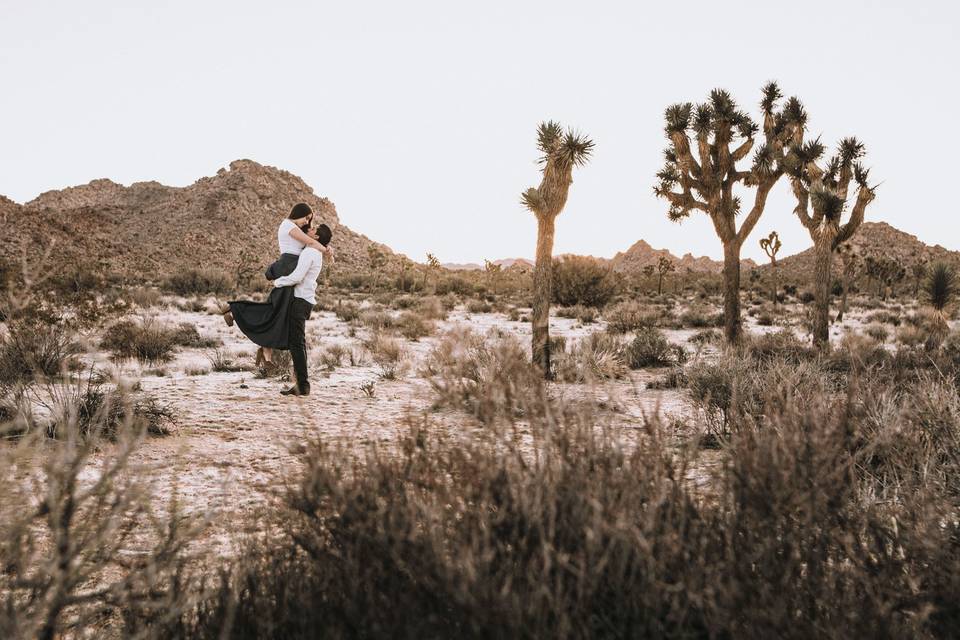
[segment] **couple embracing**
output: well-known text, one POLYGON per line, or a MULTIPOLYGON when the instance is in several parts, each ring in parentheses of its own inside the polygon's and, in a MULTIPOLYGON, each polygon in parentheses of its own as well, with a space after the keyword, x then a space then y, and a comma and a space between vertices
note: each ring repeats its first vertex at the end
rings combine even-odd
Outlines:
POLYGON ((236 325, 252 341, 260 347, 257 353, 257 365, 269 368, 273 367, 272 356, 274 350, 290 350, 294 368, 295 378, 291 387, 282 391, 283 395, 305 396, 310 393, 307 364, 305 325, 316 302, 315 291, 325 255, 332 262, 334 255, 329 245, 333 233, 326 224, 310 227, 315 214, 307 203, 297 203, 277 231, 280 258, 267 268, 265 276, 275 284, 266 302, 231 301, 222 315, 229 326, 236 325))

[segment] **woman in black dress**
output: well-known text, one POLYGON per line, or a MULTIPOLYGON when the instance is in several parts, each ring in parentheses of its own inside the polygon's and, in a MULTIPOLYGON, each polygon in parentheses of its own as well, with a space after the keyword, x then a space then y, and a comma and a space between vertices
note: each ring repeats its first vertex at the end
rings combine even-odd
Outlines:
MULTIPOLYGON (((265 302, 239 301, 230 301, 223 315, 228 326, 237 325, 248 338, 260 347, 257 352, 257 366, 272 366, 272 349, 288 350, 288 313, 293 297, 293 287, 275 287, 265 302)), ((290 274, 296 267, 300 252, 307 246, 313 246, 332 259, 332 252, 321 240, 329 242, 329 238, 317 239, 316 232, 309 228, 314 215, 308 204, 300 203, 294 206, 289 216, 281 224, 278 230, 278 243, 281 255, 279 259, 269 266, 265 272, 265 277, 271 281, 290 274)))

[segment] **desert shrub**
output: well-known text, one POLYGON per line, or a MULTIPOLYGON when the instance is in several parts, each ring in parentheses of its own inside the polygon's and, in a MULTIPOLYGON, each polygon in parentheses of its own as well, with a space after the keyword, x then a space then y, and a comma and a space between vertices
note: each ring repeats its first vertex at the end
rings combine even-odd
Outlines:
POLYGON ((350 302, 345 303, 341 302, 334 309, 335 314, 338 319, 344 322, 351 322, 360 319, 360 309, 357 304, 350 302))
POLYGON ((884 325, 877 323, 873 323, 864 328, 864 334, 881 343, 885 342, 889 336, 889 331, 884 325))
POLYGON ((406 367, 408 356, 407 350, 400 341, 376 331, 369 339, 365 341, 364 345, 370 353, 373 361, 379 368, 381 378, 388 380, 393 380, 403 373, 406 367))
POLYGON ((646 388, 651 389, 663 390, 672 389, 678 389, 687 386, 688 382, 684 369, 680 366, 676 366, 671 368, 669 372, 661 377, 650 381, 646 383, 646 388))
POLYGON ((772 326, 774 323, 774 318, 772 314, 765 311, 758 314, 756 321, 759 326, 772 326))
POLYGON ((52 438, 68 437, 71 433, 71 428, 75 426, 77 433, 86 438, 100 438, 115 441, 125 431, 135 425, 149 435, 165 436, 170 434, 175 423, 175 413, 172 407, 162 403, 152 396, 135 396, 123 389, 106 389, 100 384, 88 377, 86 381, 70 386, 65 393, 59 395, 61 402, 55 413, 55 418, 46 428, 47 435, 52 438))
POLYGON ((397 297, 393 302, 392 307, 399 310, 405 310, 412 309, 418 306, 419 300, 417 297, 408 295, 403 295, 397 297))
POLYGON ((221 345, 223 342, 216 338, 205 337, 200 335, 195 325, 188 323, 181 323, 175 328, 170 331, 172 342, 177 346, 192 348, 211 348, 221 345))
POLYGON ((808 291, 804 291, 799 294, 798 299, 802 304, 806 305, 811 303, 815 300, 815 296, 812 292, 808 291))
POLYGON ((879 310, 865 316, 864 321, 867 323, 873 323, 888 324, 896 327, 901 324, 901 318, 899 314, 886 310, 879 310))
POLYGON ((521 316, 519 309, 515 307, 511 307, 507 314, 507 319, 512 322, 516 322, 520 320, 521 316))
POLYGON ((450 276, 439 280, 436 284, 435 291, 437 295, 443 296, 449 294, 456 294, 462 296, 471 295, 474 291, 474 287, 466 280, 459 276, 450 276))
POLYGON ((328 371, 333 371, 342 365, 344 360, 349 354, 349 350, 344 346, 338 343, 334 343, 322 349, 319 354, 318 359, 323 368, 328 371))
POLYGON ((551 363, 555 379, 565 382, 580 383, 606 379, 615 379, 623 377, 628 370, 624 362, 624 346, 619 338, 606 332, 595 332, 575 343, 571 349, 554 349, 551 363))
MULTIPOLYGON (((451 406, 465 409, 486 424, 492 424, 502 419, 511 420, 528 414, 531 408, 539 406, 536 401, 545 393, 542 373, 531 363, 525 346, 512 336, 484 337, 467 330, 455 329, 444 334, 425 359, 421 373, 428 379, 437 396, 436 407, 451 406)), ((553 349, 558 353, 563 349, 553 349)))
POLYGON ((433 333, 434 329, 433 323, 427 320, 417 312, 409 311, 404 311, 400 316, 397 322, 397 327, 401 335, 412 341, 416 341, 433 333))
POLYGON ((815 357, 815 350, 803 341, 792 331, 788 329, 782 329, 776 332, 754 335, 744 336, 741 346, 749 356, 757 360, 780 360, 793 363, 797 363, 815 357))
POLYGON ((0 384, 8 384, 29 380, 38 376, 57 377, 79 351, 79 347, 65 327, 57 322, 49 324, 38 320, 24 319, 11 322, 6 336, 0 335, 0 384))
POLYGON ((856 334, 848 334, 843 337, 838 345, 833 349, 824 363, 826 368, 831 371, 843 373, 850 373, 878 367, 885 367, 891 364, 892 355, 877 340, 869 336, 856 334))
POLYGON ((627 345, 625 349, 625 362, 632 369, 665 366, 672 364, 682 364, 686 359, 686 354, 682 347, 669 342, 663 332, 654 327, 643 327, 637 331, 634 337, 627 345))
POLYGON ((89 262, 80 261, 69 265, 62 265, 45 284, 58 294, 72 300, 96 293, 103 289, 105 284, 102 269, 99 265, 89 262))
POLYGON ((723 325, 723 314, 715 312, 709 307, 705 305, 694 305, 683 312, 679 319, 683 327, 696 328, 701 328, 718 327, 723 325))
POLYGON ((710 344, 717 344, 722 342, 723 337, 721 333, 715 329, 707 329, 696 332, 689 338, 689 342, 699 346, 710 344))
POLYGON ((101 339, 100 347, 109 351, 118 359, 137 359, 139 362, 152 365, 169 361, 173 356, 176 345, 174 332, 152 319, 148 319, 138 322, 130 319, 120 321, 108 327, 101 339))
MULTIPOLYGON (((249 371, 253 369, 249 364, 241 362, 237 353, 236 354, 217 347, 208 350, 206 354, 211 366, 212 371, 217 372, 234 372, 249 371)), ((275 356, 279 353, 289 353, 282 351, 274 351, 275 356)))
POLYGON ((650 306, 632 300, 621 302, 603 311, 603 317, 606 321, 608 330, 615 333, 628 333, 646 327, 652 327, 657 325, 659 316, 658 312, 650 306))
POLYGON ((422 317, 428 320, 446 320, 448 314, 448 310, 441 299, 435 296, 430 296, 419 299, 415 307, 422 317))
POLYGON ((376 332, 394 328, 396 325, 396 321, 391 313, 387 311, 379 309, 368 309, 361 312, 359 318, 361 324, 376 332))
POLYGON ((484 300, 469 300, 466 306, 468 312, 477 314, 482 313, 490 313, 493 309, 491 305, 484 300))
POLYGON ((729 433, 732 426, 753 425, 764 416, 769 404, 781 402, 785 398, 813 402, 835 391, 834 383, 816 362, 791 363, 780 359, 755 360, 742 351, 729 350, 715 361, 698 361, 687 367, 686 375, 692 400, 702 412, 705 426, 710 434, 718 437, 729 433))
POLYGON ((598 314, 596 308, 580 305, 576 305, 569 307, 561 307, 555 311, 555 316, 560 317, 580 320, 584 324, 589 324, 596 321, 598 314))
POLYGON ((202 533, 198 517, 183 513, 178 504, 176 487, 170 487, 170 501, 153 498, 158 490, 131 457, 157 409, 136 410, 136 403, 112 391, 101 396, 69 392, 66 397, 78 403, 55 407, 57 440, 42 441, 46 430, 42 424, 31 424, 21 439, 0 449, 0 557, 0 634, 5 638, 63 638, 83 636, 134 637, 175 637, 180 617, 192 606, 193 591, 184 587, 199 580, 195 552, 188 552, 202 533), (118 423, 116 412, 106 406, 125 406, 124 418, 118 423), (105 437, 116 440, 106 447, 105 437))
POLYGON ((233 290, 234 284, 230 277, 220 271, 192 269, 176 273, 168 277, 164 284, 166 289, 178 295, 183 296, 217 294, 226 294, 233 290))
POLYGON ((161 303, 162 299, 162 295, 159 290, 151 287, 136 287, 128 291, 128 295, 132 303, 143 309, 155 307, 161 303))
POLYGON ((619 279, 612 269, 591 258, 576 256, 570 256, 563 258, 554 258, 552 268, 552 283, 551 288, 554 303, 569 307, 577 305, 592 307, 602 307, 612 300, 619 288, 619 279))

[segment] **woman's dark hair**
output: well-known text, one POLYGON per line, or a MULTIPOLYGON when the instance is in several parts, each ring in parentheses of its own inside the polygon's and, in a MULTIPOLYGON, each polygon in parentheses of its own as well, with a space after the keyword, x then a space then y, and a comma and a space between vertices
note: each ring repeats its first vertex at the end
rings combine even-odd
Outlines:
POLYGON ((317 239, 322 245, 326 247, 329 243, 332 238, 332 232, 330 228, 325 224, 321 223, 321 224, 317 226, 316 235, 317 233, 317 239))
POLYGON ((289 219, 297 219, 305 217, 311 215, 313 212, 311 207, 307 204, 302 202, 296 204, 292 209, 289 215, 289 219))

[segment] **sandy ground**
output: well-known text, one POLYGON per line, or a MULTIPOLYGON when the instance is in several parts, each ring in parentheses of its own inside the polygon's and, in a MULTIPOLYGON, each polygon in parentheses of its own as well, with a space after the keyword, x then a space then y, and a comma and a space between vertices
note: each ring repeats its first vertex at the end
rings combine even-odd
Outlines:
MULTIPOLYGON (((428 382, 418 374, 419 364, 444 332, 463 325, 482 335, 495 330, 529 340, 531 326, 496 313, 470 314, 460 307, 438 324, 435 334, 416 342, 405 342, 410 357, 405 373, 395 380, 383 380, 368 356, 359 366, 344 365, 328 373, 318 361, 319 352, 335 342, 362 353, 362 338, 370 334, 366 329, 353 329, 330 312, 315 312, 306 325, 310 352, 312 393, 309 397, 296 399, 278 394, 289 382, 259 378, 251 371, 211 372, 210 349, 180 349, 173 360, 156 369, 129 362, 114 364, 104 352, 90 356, 97 365, 133 382, 139 379, 143 392, 174 408, 177 424, 172 436, 148 438, 137 450, 134 460, 153 472, 159 494, 176 485, 189 511, 213 515, 208 540, 229 546, 245 528, 257 528, 259 519, 250 515, 273 500, 285 483, 296 479, 304 443, 315 438, 357 447, 375 442, 389 447, 407 427, 409 416, 428 416, 431 425, 465 438, 484 427, 465 414, 454 410, 433 410, 434 397, 428 382), (360 388, 366 381, 375 383, 375 396, 367 397, 360 388)), ((603 417, 628 439, 642 427, 645 416, 661 415, 666 421, 692 422, 694 410, 683 391, 648 389, 647 383, 665 374, 663 369, 631 371, 627 378, 596 385, 552 384, 551 393, 562 398, 600 402, 607 414, 603 417)), ((138 314, 171 325, 190 322, 202 336, 221 339, 220 351, 251 367, 255 348, 238 329, 227 327, 219 315, 181 311, 171 306, 146 310, 138 314)), ((569 343, 604 328, 603 322, 584 325, 573 319, 551 318, 551 335, 566 337, 569 343)), ((834 325, 831 337, 838 339, 847 331, 860 330, 865 312, 853 312, 843 325, 834 325)), ((696 352, 689 339, 697 329, 665 330, 669 340, 696 352)), ((760 327, 745 314, 746 329, 753 332, 779 331, 783 326, 760 327)), ((716 348, 706 347, 698 357, 712 358, 716 348)), ((696 473, 696 482, 708 482, 707 473, 696 473)), ((704 453, 704 465, 710 466, 710 453, 704 453)))
MULTIPOLYGON (((404 341, 409 357, 405 373, 395 380, 383 380, 368 355, 360 366, 344 365, 329 373, 318 361, 319 352, 335 342, 362 352, 362 338, 370 334, 364 328, 354 331, 331 312, 315 312, 307 324, 312 389, 310 397, 296 399, 279 395, 289 382, 258 378, 253 371, 211 372, 210 349, 179 349, 173 360, 159 367, 142 366, 134 361, 115 364, 103 353, 91 355, 93 361, 124 379, 140 382, 143 392, 173 407, 177 424, 173 436, 148 438, 139 447, 133 460, 153 472, 158 493, 176 485, 189 511, 215 514, 210 535, 225 542, 245 526, 256 527, 257 520, 248 515, 269 502, 286 483, 296 478, 304 443, 312 438, 358 446, 379 442, 388 447, 407 427, 409 416, 426 416, 434 427, 465 437, 484 427, 467 415, 454 410, 433 410, 434 395, 427 381, 418 375, 419 364, 445 331, 462 325, 482 334, 497 330, 529 340, 530 324, 510 321, 500 314, 471 314, 460 308, 437 325, 437 332, 416 342, 404 341), (375 396, 368 398, 360 388, 364 382, 374 382, 375 396)), ((628 378, 599 385, 554 385, 552 392, 568 399, 594 398, 611 408, 611 421, 626 430, 641 427, 644 414, 677 415, 692 411, 678 391, 645 389, 646 382, 663 374, 663 370, 632 371, 628 378)), ((167 324, 192 323, 203 337, 216 337, 223 341, 220 351, 233 357, 237 363, 252 366, 255 348, 238 329, 227 327, 220 316, 163 308, 146 310, 137 315, 167 324)), ((602 323, 584 325, 572 319, 552 318, 551 333, 575 340, 603 328, 602 323)), ((666 331, 672 342, 684 343, 693 330, 666 331)))

